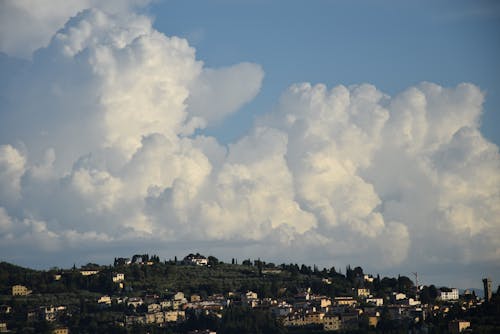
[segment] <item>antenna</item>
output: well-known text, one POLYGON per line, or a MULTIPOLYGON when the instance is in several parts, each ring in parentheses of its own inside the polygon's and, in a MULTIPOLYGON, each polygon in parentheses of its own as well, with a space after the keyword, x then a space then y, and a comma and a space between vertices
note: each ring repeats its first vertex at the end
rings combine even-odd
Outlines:
POLYGON ((413 272, 413 274, 415 277, 416 295, 415 293, 416 299, 417 302, 419 300, 418 295, 419 290, 418 285, 418 274, 417 272, 413 272))

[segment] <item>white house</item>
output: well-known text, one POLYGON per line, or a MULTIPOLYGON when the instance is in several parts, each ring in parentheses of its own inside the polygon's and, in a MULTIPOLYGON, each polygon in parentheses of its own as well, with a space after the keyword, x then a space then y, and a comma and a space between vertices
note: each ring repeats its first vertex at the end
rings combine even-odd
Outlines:
POLYGON ((208 265, 208 259, 204 256, 198 253, 196 254, 190 254, 183 259, 183 262, 187 264, 191 264, 200 266, 204 266, 208 265))
POLYGON ((444 288, 440 288, 438 291, 438 299, 442 301, 447 301, 458 300, 459 298, 459 293, 457 288, 450 288, 452 289, 444 288))

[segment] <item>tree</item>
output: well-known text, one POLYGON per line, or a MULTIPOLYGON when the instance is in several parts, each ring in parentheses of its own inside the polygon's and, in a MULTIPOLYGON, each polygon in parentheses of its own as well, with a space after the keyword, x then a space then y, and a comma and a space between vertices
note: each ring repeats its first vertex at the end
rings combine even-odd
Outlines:
POLYGON ((208 265, 214 267, 212 266, 217 266, 219 264, 219 260, 216 257, 212 256, 208 256, 208 265))

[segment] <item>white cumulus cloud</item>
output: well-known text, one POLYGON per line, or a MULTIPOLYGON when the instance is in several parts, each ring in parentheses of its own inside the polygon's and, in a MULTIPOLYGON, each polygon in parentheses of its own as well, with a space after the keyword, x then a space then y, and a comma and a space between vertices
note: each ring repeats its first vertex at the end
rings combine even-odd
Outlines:
MULTIPOLYGON (((0 57, 1 62, 17 65, 1 80, 0 103, 0 251, 5 257, 27 263, 34 252, 49 258, 64 250, 68 257, 80 258, 87 246, 106 254, 143 246, 161 254, 165 247, 174 252, 190 245, 204 245, 206 250, 232 251, 235 255, 320 263, 329 266, 336 263, 366 263, 373 268, 404 268, 408 262, 422 267, 436 263, 467 266, 473 263, 497 264, 500 259, 500 158, 497 146, 485 139, 479 129, 484 94, 471 83, 448 88, 424 82, 391 97, 369 84, 330 87, 299 82, 284 92, 275 110, 261 117, 249 133, 226 146, 203 134, 203 129, 220 121, 254 98, 259 91, 265 71, 257 64, 244 63, 208 69, 185 39, 163 35, 152 27, 150 18, 132 13, 130 7, 144 2, 121 2, 120 10, 110 10, 87 0, 67 7, 62 4, 52 16, 43 14, 41 7, 28 8, 24 2, 3 2, 1 13, 40 18, 44 23, 39 35, 22 30, 17 36, 37 40, 22 48, 2 35, 2 49, 13 55, 38 49, 29 62, 16 62, 9 56, 0 57)), ((13 28, 12 21, 1 23, 13 28)))

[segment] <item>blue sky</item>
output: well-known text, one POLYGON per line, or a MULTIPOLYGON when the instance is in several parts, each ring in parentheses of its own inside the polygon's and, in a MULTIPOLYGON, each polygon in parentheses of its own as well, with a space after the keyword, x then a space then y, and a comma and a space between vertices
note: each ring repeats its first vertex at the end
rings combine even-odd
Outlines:
POLYGON ((418 271, 423 282, 462 287, 480 287, 482 276, 500 277, 500 99, 500 3, 496 1, 312 1, 74 0, 0 0, 0 259, 32 267, 68 266, 90 262, 109 263, 113 257, 148 252, 167 258, 197 252, 222 258, 261 258, 278 263, 293 262, 342 267, 348 264, 362 265, 368 272, 397 275, 418 271))
POLYGON ((262 65, 265 75, 261 91, 251 103, 217 127, 210 128, 206 132, 226 142, 235 140, 250 127, 254 116, 270 110, 287 87, 296 82, 324 83, 329 86, 371 83, 391 96, 421 81, 429 81, 445 86, 454 86, 463 82, 476 83, 486 94, 482 131, 485 136, 500 145, 500 64, 500 4, 495 1, 346 1, 339 0, 300 1, 157 1, 148 10, 155 18, 154 27, 167 34, 185 37, 196 48, 198 57, 211 67, 218 67, 243 61, 255 62, 262 65))

